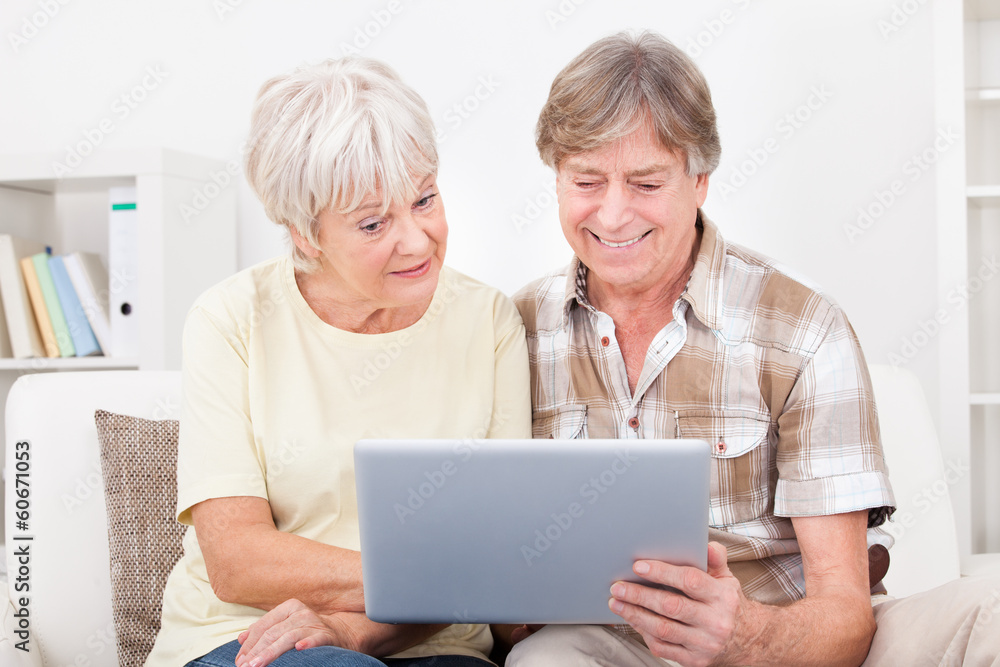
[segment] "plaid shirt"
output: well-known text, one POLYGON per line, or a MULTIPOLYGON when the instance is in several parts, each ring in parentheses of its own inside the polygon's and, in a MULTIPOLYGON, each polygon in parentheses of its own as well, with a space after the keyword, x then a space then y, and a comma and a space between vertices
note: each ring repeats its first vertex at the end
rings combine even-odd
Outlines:
POLYGON ((699 212, 703 233, 696 262, 686 288, 673 307, 673 319, 651 342, 633 395, 611 317, 589 305, 586 287, 587 269, 576 257, 566 270, 526 285, 514 298, 525 324, 530 358, 534 438, 699 438, 712 444, 709 538, 727 546, 731 570, 740 580, 747 595, 764 602, 783 603, 805 596, 802 562, 790 517, 825 515, 869 509, 869 542, 891 543, 891 538, 879 528, 895 506, 881 450, 877 415, 866 363, 855 334, 839 306, 760 255, 724 241, 716 227, 699 212))

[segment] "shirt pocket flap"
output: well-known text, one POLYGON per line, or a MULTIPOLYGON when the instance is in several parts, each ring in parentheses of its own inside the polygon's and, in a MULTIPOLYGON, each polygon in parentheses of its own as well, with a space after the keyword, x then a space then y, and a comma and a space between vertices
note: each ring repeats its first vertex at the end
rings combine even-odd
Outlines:
POLYGON ((709 444, 714 458, 732 459, 746 454, 767 441, 770 424, 769 420, 763 417, 727 414, 723 414, 715 412, 709 413, 703 411, 696 413, 678 413, 677 420, 679 437, 706 440, 709 444))
POLYGON ((577 439, 586 437, 587 411, 587 404, 571 404, 535 413, 532 426, 533 438, 577 439))
POLYGON ((711 445, 712 459, 710 486, 711 490, 709 524, 715 527, 724 527, 758 520, 766 514, 771 505, 772 469, 768 436, 771 422, 762 416, 726 413, 718 411, 700 411, 686 414, 677 413, 679 437, 705 440, 711 445))

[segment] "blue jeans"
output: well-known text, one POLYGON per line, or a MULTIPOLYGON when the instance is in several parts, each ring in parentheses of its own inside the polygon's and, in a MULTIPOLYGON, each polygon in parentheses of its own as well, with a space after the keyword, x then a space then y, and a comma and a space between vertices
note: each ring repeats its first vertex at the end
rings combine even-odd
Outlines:
MULTIPOLYGON (((448 655, 420 658, 388 659, 384 662, 369 656, 343 648, 324 646, 299 651, 291 650, 283 654, 270 664, 276 667, 387 667, 466 667, 491 667, 491 663, 476 658, 458 655, 448 655)), ((187 667, 234 667, 236 656, 240 648, 238 641, 234 640, 187 664, 187 667)))

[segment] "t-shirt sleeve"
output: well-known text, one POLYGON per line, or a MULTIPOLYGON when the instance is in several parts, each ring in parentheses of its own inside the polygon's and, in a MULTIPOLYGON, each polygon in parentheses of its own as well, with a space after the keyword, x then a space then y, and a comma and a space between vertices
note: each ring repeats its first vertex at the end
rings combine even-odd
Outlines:
POLYGON ((191 525, 190 507, 209 498, 243 496, 268 497, 250 416, 249 381, 246 344, 233 317, 220 317, 196 305, 188 315, 183 332, 182 409, 178 448, 178 522, 191 525))
POLYGON ((841 310, 834 307, 826 323, 825 333, 814 355, 807 358, 778 420, 777 481, 774 512, 778 516, 815 516, 869 510, 869 528, 883 523, 895 505, 884 462, 874 396, 865 360, 855 333, 841 310))
POLYGON ((495 328, 496 332, 494 406, 493 415, 488 434, 488 438, 531 438, 531 406, 529 386, 529 373, 527 347, 525 339, 525 329, 517 310, 508 298, 500 297, 495 308, 495 328))

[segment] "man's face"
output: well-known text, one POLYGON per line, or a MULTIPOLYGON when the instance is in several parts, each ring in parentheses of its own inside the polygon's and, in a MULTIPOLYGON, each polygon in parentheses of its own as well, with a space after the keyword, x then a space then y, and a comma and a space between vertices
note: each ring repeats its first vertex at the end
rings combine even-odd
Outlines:
POLYGON ((707 196, 708 174, 690 177, 686 173, 684 156, 667 150, 660 144, 650 124, 646 123, 620 141, 602 148, 564 158, 557 169, 560 220, 565 237, 579 258, 591 270, 589 286, 615 293, 635 293, 662 288, 685 270, 697 239, 696 221, 697 211, 707 196))

